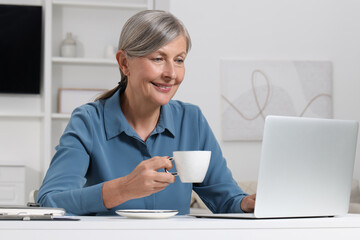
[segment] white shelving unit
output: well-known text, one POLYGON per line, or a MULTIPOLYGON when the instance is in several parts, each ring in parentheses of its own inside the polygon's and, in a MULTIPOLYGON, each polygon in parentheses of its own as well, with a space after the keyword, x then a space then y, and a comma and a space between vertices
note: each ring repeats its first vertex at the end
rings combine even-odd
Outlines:
POLYGON ((0 118, 25 118, 23 119, 30 118, 41 119, 45 116, 44 115, 43 113, 29 113, 15 112, 0 112, 0 118))
POLYGON ((51 115, 52 119, 60 119, 69 120, 71 115, 70 114, 60 113, 54 113, 51 115))
MULTIPOLYGON (((0 4, 43 5, 43 71, 41 93, 37 95, 17 94, 0 94, 0 165, 22 166, 26 171, 26 180, 23 174, 14 177, 11 181, 7 179, 0 179, 2 186, 18 181, 25 186, 18 191, 24 192, 20 200, 10 200, 15 204, 24 204, 30 191, 39 187, 47 170, 52 157, 55 152, 54 148, 58 143, 60 137, 70 118, 70 114, 58 113, 57 104, 58 88, 109 89, 114 87, 120 79, 120 75, 117 65, 116 59, 104 59, 105 48, 109 44, 116 47, 122 27, 127 19, 138 11, 154 8, 154 0, 11 0, 0 0, 0 4), (66 58, 60 57, 60 45, 67 32, 72 32, 76 40, 78 53, 77 58, 66 58)), ((15 192, 10 194, 19 194, 15 192)))
POLYGON ((66 6, 81 7, 110 8, 132 9, 136 10, 143 9, 148 9, 152 8, 152 3, 148 1, 147 3, 143 3, 143 4, 139 3, 135 3, 127 2, 129 3, 123 2, 114 2, 108 1, 110 2, 103 1, 105 2, 99 1, 74 1, 53 0, 53 5, 66 6))
POLYGON ((106 45, 111 45, 116 46, 122 27, 127 19, 138 11, 149 9, 153 9, 154 1, 152 0, 44 0, 45 16, 45 41, 44 74, 44 93, 42 97, 44 101, 43 128, 43 150, 42 154, 43 162, 43 173, 45 173, 48 167, 59 139, 68 122, 70 114, 57 113, 57 93, 59 88, 80 88, 111 89, 116 85, 120 78, 119 70, 118 69, 116 59, 107 59, 103 57, 106 45), (61 42, 64 38, 67 32, 72 32, 77 44, 77 58, 68 58, 60 57, 59 51, 61 42))
POLYGON ((112 59, 91 58, 71 58, 57 57, 53 57, 52 60, 53 63, 66 64, 86 64, 103 65, 107 65, 116 66, 117 64, 116 60, 115 59, 111 60, 112 59))

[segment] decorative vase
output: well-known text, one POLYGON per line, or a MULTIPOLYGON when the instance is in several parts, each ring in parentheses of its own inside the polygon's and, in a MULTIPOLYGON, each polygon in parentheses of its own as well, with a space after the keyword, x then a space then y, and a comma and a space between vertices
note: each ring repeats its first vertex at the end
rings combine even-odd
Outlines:
POLYGON ((66 38, 62 41, 61 45, 61 49, 60 53, 61 57, 76 57, 76 42, 73 37, 71 32, 69 32, 66 34, 66 38))

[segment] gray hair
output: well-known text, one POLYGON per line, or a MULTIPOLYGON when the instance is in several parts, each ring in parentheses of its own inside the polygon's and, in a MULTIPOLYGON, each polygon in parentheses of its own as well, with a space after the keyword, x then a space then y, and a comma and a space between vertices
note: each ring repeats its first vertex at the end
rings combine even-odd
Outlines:
MULTIPOLYGON (((188 52, 191 48, 191 40, 188 32, 182 22, 173 15, 171 13, 160 10, 146 10, 138 13, 131 17, 124 25, 120 35, 118 50, 124 50, 128 57, 141 57, 152 53, 181 35, 183 35, 186 39, 187 46, 186 51, 188 52)), ((127 77, 120 69, 121 79, 118 86, 100 96, 98 99, 105 99, 111 96, 121 87, 126 88, 127 82, 127 77)))

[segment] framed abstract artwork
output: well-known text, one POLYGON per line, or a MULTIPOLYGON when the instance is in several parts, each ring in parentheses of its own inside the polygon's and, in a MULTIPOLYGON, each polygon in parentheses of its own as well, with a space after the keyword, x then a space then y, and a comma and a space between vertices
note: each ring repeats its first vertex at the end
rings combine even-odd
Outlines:
POLYGON ((223 59, 221 62, 221 77, 222 125, 223 141, 254 140, 262 140, 262 136, 265 118, 268 115, 278 115, 307 117, 328 118, 332 118, 332 63, 328 61, 267 61, 223 59))
POLYGON ((99 95, 105 91, 107 90, 103 89, 95 89, 73 88, 59 88, 58 91, 58 113, 72 113, 72 112, 75 108, 91 101, 94 101, 99 95))

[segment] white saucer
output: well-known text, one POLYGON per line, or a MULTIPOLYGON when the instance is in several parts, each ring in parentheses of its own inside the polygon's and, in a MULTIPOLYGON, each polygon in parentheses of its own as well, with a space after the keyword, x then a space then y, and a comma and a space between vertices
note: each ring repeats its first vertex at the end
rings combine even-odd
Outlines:
POLYGON ((173 216, 177 214, 179 212, 176 210, 157 210, 137 209, 129 209, 127 210, 116 210, 116 212, 118 215, 130 218, 152 219, 165 219, 173 216))

